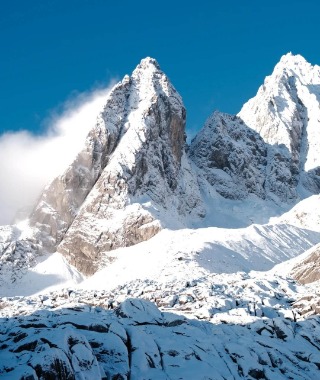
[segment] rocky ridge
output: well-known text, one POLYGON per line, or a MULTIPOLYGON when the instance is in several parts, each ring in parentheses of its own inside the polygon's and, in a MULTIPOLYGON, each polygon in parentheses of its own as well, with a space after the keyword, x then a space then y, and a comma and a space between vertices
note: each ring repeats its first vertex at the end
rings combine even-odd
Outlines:
POLYGON ((260 87, 256 97, 248 101, 237 116, 233 116, 216 112, 207 120, 204 127, 191 142, 190 157, 195 163, 206 180, 224 197, 232 199, 244 199, 250 194, 254 194, 263 199, 271 199, 278 203, 282 202, 294 204, 306 195, 317 194, 320 190, 320 174, 319 163, 320 151, 318 141, 320 141, 320 111, 319 107, 320 93, 320 68, 309 64, 300 56, 295 56, 287 53, 276 66, 272 75, 266 78, 264 85, 260 87))
POLYGON ((267 162, 267 150, 263 140, 259 135, 245 126, 241 120, 235 116, 215 112, 207 121, 204 127, 191 142, 190 151, 190 157, 200 170, 206 179, 223 197, 233 199, 244 199, 251 193, 265 199, 264 189, 265 175, 263 170, 267 162))

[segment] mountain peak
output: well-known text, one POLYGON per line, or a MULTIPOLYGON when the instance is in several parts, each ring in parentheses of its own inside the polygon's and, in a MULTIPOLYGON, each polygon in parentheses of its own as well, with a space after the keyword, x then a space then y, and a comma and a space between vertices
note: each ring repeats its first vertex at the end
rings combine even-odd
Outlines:
POLYGON ((186 112, 181 98, 159 66, 155 59, 149 57, 142 60, 131 76, 127 76, 112 89, 96 124, 89 133, 84 147, 67 170, 55 179, 45 190, 31 217, 32 225, 39 226, 47 249, 57 250, 83 273, 91 274, 97 269, 102 254, 123 246, 129 246, 150 238, 158 232, 165 224, 167 212, 176 216, 172 219, 189 218, 191 212, 195 217, 203 214, 198 184, 189 174, 191 170, 185 152, 185 126, 186 112))
POLYGON ((143 59, 142 59, 139 64, 138 67, 144 68, 149 66, 153 66, 158 69, 160 69, 160 67, 156 59, 155 59, 151 57, 147 57, 143 59))
POLYGON ((308 63, 304 57, 302 55, 298 54, 293 54, 292 52, 288 52, 288 53, 282 56, 280 60, 280 62, 285 63, 293 63, 297 64, 302 63, 308 63))
POLYGON ((318 84, 319 80, 320 72, 320 66, 310 64, 304 57, 299 54, 295 55, 290 52, 282 56, 280 60, 275 67, 273 72, 273 74, 266 78, 265 84, 271 81, 275 81, 275 85, 279 84, 283 80, 287 81, 291 77, 298 78, 300 82, 304 85, 314 84, 318 84))
POLYGON ((289 156, 291 161, 290 170, 292 174, 293 182, 299 181, 312 192, 318 191, 318 175, 313 172, 320 166, 320 155, 318 143, 320 136, 319 122, 320 118, 319 104, 320 98, 320 67, 311 65, 300 55, 289 53, 284 55, 274 69, 273 73, 265 79, 264 83, 259 89, 257 95, 246 103, 238 115, 252 129, 258 132, 267 143, 271 145, 277 150, 284 148, 289 156))
POLYGON ((145 57, 147 58, 142 59, 135 69, 132 74, 132 77, 139 77, 137 78, 145 77, 149 77, 150 74, 151 76, 152 77, 153 77, 155 73, 160 73, 159 74, 164 76, 164 74, 161 70, 160 66, 157 61, 153 58, 149 57, 145 57))

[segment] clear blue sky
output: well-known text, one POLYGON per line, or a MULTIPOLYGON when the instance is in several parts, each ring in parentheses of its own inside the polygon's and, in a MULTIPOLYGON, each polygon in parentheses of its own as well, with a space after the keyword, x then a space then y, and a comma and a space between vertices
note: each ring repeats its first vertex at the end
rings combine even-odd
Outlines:
POLYGON ((7 0, 0 3, 0 44, 1 48, 0 69, 0 131, 28 129, 40 134, 42 127, 42 121, 55 109, 75 93, 85 91, 102 84, 106 84, 112 78, 121 79, 126 73, 130 73, 143 57, 151 56, 157 59, 162 69, 169 77, 184 99, 188 116, 187 126, 190 132, 199 128, 214 109, 236 114, 244 102, 254 95, 265 76, 269 74, 282 55, 290 51, 301 54, 311 63, 320 65, 320 21, 320 2, 316 0, 279 0, 257 1, 253 0, 189 1, 143 1, 71 0, 7 0))

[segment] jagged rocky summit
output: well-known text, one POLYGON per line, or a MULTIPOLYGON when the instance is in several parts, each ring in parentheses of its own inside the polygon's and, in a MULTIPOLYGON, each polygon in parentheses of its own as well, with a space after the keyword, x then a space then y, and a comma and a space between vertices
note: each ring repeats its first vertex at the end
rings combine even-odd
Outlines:
POLYGON ((176 219, 185 215, 202 215, 200 192, 185 152, 185 132, 186 112, 180 96, 159 67, 158 63, 152 58, 145 58, 137 67, 131 76, 127 76, 113 88, 97 121, 87 137, 85 146, 65 173, 55 179, 44 191, 39 202, 31 216, 31 224, 39 228, 44 245, 52 251, 56 249, 83 273, 91 274, 97 269, 101 253, 123 246, 129 246, 148 239, 157 233, 162 227, 160 214, 168 212, 176 219))
POLYGON ((320 189, 320 106, 320 66, 312 66, 299 55, 295 56, 289 53, 280 60, 271 76, 267 77, 263 86, 261 86, 256 97, 248 101, 237 116, 233 116, 216 112, 208 119, 204 127, 197 135, 191 143, 190 154, 191 158, 199 168, 201 173, 212 186, 224 197, 232 199, 244 199, 250 194, 254 194, 263 199, 272 199, 277 202, 296 203, 299 199, 309 195, 319 193, 320 189))
POLYGON ((185 227, 215 212, 216 195, 233 200, 243 200, 252 196, 279 204, 295 204, 301 199, 320 192, 320 106, 320 68, 309 64, 302 57, 289 54, 282 58, 255 97, 245 104, 237 116, 214 112, 188 148, 185 135, 186 113, 181 97, 153 58, 144 58, 131 75, 127 76, 113 88, 106 99, 105 105, 88 135, 84 146, 67 170, 45 188, 29 220, 33 232, 21 234, 16 227, 7 227, 0 234, 1 261, 19 263, 19 267, 32 264, 34 256, 42 252, 59 252, 82 273, 90 276, 98 269, 102 260, 111 260, 107 253, 117 248, 130 246, 149 239, 165 227, 185 227))
MULTIPOLYGON (((281 58, 280 62, 276 66, 272 74, 266 78, 264 83, 259 89, 257 95, 246 103, 238 115, 248 126, 258 132, 267 143, 273 146, 276 154, 288 159, 290 163, 287 167, 287 176, 292 178, 292 185, 299 185, 313 193, 320 193, 320 106, 320 67, 316 65, 312 66, 302 56, 289 53, 281 58)), ((296 192, 292 186, 292 195, 296 196, 296 192)))
POLYGON ((207 180, 210 185, 214 187, 219 194, 226 198, 235 199, 245 199, 250 193, 255 194, 261 198, 265 198, 266 167, 268 162, 266 145, 261 137, 255 132, 246 126, 241 119, 235 116, 215 112, 207 121, 204 127, 192 141, 190 149, 190 157, 197 166, 200 174, 207 180))

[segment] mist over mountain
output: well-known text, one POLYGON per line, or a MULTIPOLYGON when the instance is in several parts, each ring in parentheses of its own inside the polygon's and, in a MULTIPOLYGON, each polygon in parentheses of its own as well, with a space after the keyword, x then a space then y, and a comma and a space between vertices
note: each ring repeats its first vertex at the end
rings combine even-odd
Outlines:
POLYGON ((102 108, 111 86, 107 86, 85 93, 77 94, 63 104, 62 111, 51 114, 45 123, 45 132, 40 135, 34 135, 28 131, 8 132, 0 136, 0 159, 1 163, 0 176, 1 187, 0 198, 1 213, 0 218, 0 224, 10 224, 23 219, 29 215, 35 202, 40 195, 44 187, 63 171, 67 168, 83 145, 86 137, 91 127, 95 122, 96 116, 102 108), (21 183, 23 183, 23 191, 21 191, 21 183))
MULTIPOLYGON (((104 104, 85 128, 88 132, 67 166, 44 188, 26 220, 14 225, 0 227, 0 276, 3 316, 16 331, 20 324, 10 317, 21 313, 36 313, 35 327, 27 317, 20 337, 6 345, 2 358, 8 357, 13 365, 0 367, 0 373, 20 379, 64 378, 130 379, 151 378, 273 379, 286 378, 309 379, 318 377, 320 365, 317 333, 320 328, 318 300, 314 290, 320 277, 318 269, 320 234, 319 204, 320 180, 320 67, 308 64, 303 57, 290 54, 284 55, 258 91, 257 95, 246 103, 237 116, 214 111, 188 146, 185 132, 187 113, 181 97, 155 59, 147 57, 141 61, 131 75, 127 75, 100 99, 104 104), (204 331, 210 336, 222 334, 211 343, 204 338, 204 331), (31 307, 17 296, 27 296, 31 307), (177 334, 177 344, 173 346, 172 334, 177 334), (45 324, 43 316, 53 312, 45 324), (64 323, 71 326, 68 332, 64 331, 64 323), (51 330, 58 326, 56 338, 51 330), (278 348, 285 342, 284 353, 278 348), (28 356, 20 356, 20 352, 28 352, 28 356)), ((8 329, 1 332, 10 341, 8 329)))

